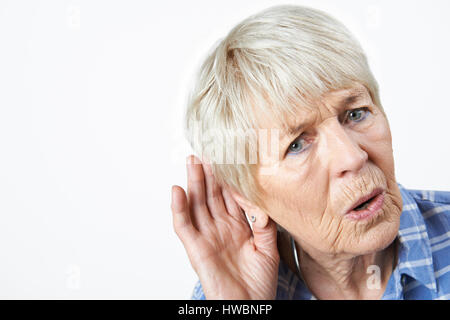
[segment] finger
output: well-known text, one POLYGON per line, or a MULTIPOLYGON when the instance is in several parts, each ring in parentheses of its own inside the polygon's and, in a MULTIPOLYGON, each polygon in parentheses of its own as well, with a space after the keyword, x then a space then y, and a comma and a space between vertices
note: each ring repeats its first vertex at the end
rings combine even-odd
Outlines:
POLYGON ((210 212, 213 217, 216 218, 220 217, 222 215, 226 215, 227 210, 226 209, 222 195, 222 191, 220 187, 217 183, 213 174, 210 164, 203 162, 203 168, 205 176, 206 192, 206 202, 210 212))
POLYGON ((260 225, 257 220, 252 226, 253 236, 253 242, 256 248, 267 255, 276 258, 278 253, 277 242, 277 232, 276 223, 272 219, 268 218, 268 222, 263 226, 260 225))
POLYGON ((227 189, 228 188, 222 188, 222 192, 226 208, 227 208, 227 212, 233 217, 238 220, 247 221, 244 211, 242 209, 234 199, 231 194, 227 189))
POLYGON ((171 207, 173 218, 173 226, 176 233, 183 242, 194 238, 197 231, 194 226, 190 215, 189 208, 185 191, 180 187, 175 184, 172 188, 172 196, 171 207))
POLYGON ((201 162, 196 156, 190 155, 187 160, 188 192, 188 200, 189 206, 191 210, 192 216, 191 216, 194 221, 194 224, 198 227, 205 222, 211 217, 206 204, 206 194, 204 178, 204 174, 201 162))

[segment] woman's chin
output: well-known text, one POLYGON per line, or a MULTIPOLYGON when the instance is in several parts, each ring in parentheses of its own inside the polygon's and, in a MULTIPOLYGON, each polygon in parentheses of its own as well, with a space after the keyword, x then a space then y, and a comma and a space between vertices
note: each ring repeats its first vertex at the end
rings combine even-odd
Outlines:
POLYGON ((386 248, 394 241, 397 236, 399 227, 399 218, 396 222, 391 219, 382 221, 375 226, 363 233, 357 238, 352 241, 352 246, 347 249, 351 252, 356 255, 360 255, 372 253, 382 250, 386 248))

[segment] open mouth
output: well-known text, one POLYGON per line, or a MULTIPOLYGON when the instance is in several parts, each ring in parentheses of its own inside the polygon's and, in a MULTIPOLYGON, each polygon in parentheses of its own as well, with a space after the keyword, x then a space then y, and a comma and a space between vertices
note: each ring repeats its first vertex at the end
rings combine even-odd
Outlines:
POLYGON ((368 207, 368 206, 372 201, 375 197, 373 197, 368 200, 364 202, 358 206, 353 209, 353 210, 358 211, 362 210, 368 207))
POLYGON ((348 212, 349 213, 353 211, 354 212, 363 211, 366 209, 371 207, 376 201, 374 200, 378 199, 378 197, 383 191, 382 189, 378 188, 371 192, 370 194, 360 198, 352 207, 348 212))
POLYGON ((383 189, 375 189, 371 194, 361 197, 352 207, 345 216, 349 219, 355 221, 369 221, 376 216, 382 212, 385 194, 383 189))

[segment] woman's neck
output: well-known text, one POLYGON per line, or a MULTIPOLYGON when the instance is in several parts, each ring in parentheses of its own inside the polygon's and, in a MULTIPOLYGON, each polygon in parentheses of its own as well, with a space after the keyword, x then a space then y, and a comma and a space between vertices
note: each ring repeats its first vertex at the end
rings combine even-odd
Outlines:
POLYGON ((328 255, 296 245, 301 273, 303 280, 315 297, 319 299, 380 299, 384 292, 395 265, 397 245, 395 240, 393 243, 383 250, 377 252, 359 256, 348 256, 328 255))

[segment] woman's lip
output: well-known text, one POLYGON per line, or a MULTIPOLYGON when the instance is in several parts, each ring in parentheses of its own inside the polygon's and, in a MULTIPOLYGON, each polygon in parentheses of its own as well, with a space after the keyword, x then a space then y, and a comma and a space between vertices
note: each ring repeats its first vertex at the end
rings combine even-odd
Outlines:
POLYGON ((346 211, 347 214, 350 213, 350 212, 361 204, 377 195, 381 193, 383 193, 384 190, 381 188, 375 188, 371 193, 367 195, 362 197, 350 207, 351 208, 346 211))
POLYGON ((353 220, 360 220, 367 219, 374 216, 376 214, 380 211, 383 206, 384 200, 384 192, 383 192, 379 194, 372 200, 367 208, 358 211, 352 210, 345 215, 346 218, 353 220))

